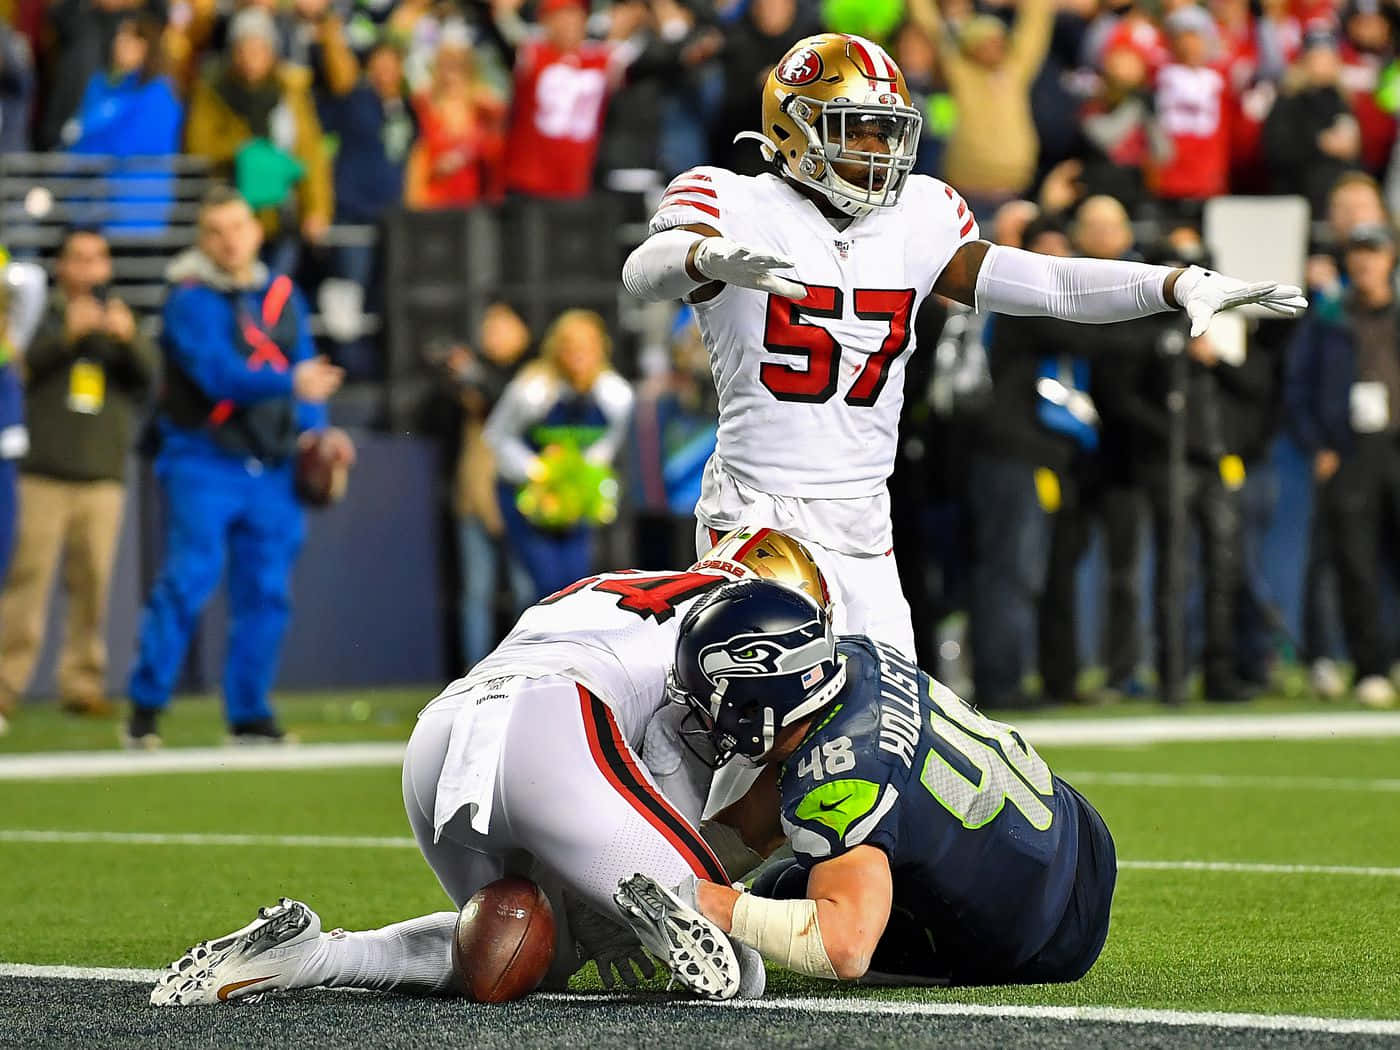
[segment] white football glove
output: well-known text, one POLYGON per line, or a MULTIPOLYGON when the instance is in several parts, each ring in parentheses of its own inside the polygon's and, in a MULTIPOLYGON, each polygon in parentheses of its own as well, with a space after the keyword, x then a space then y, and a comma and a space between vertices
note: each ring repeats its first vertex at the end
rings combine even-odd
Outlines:
POLYGON ((1285 316, 1294 316, 1306 309, 1307 301, 1299 287, 1273 282, 1248 283, 1192 265, 1177 278, 1173 295, 1191 321, 1192 338, 1203 335, 1215 313, 1249 304, 1257 304, 1271 312, 1285 316))
POLYGON ((726 283, 768 292, 790 299, 800 299, 806 296, 806 288, 799 282, 776 274, 771 271, 794 268, 792 262, 782 257, 759 252, 723 237, 704 237, 695 250, 693 261, 696 269, 705 277, 726 283))

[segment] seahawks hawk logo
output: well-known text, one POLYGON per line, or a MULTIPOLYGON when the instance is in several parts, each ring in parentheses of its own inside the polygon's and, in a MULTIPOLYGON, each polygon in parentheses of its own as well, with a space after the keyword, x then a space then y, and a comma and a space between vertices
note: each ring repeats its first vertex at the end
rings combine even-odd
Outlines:
POLYGON ((804 671, 828 659, 830 643, 823 625, 817 618, 782 634, 756 633, 741 634, 705 647, 700 653, 699 662, 702 672, 712 681, 729 678, 776 676, 804 671))

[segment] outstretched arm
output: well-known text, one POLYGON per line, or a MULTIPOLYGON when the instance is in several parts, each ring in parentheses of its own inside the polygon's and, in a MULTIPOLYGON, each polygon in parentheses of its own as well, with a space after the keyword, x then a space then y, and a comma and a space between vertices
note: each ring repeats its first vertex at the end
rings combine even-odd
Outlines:
POLYGON ((802 299, 807 291, 800 283, 772 272, 791 269, 791 262, 780 257, 757 252, 723 236, 714 228, 700 224, 691 224, 654 233, 630 254, 624 265, 622 280, 627 291, 646 302, 682 298, 695 303, 711 299, 728 283, 770 292, 789 298, 802 299))
POLYGON ((701 912, 724 931, 757 950, 765 959, 800 973, 830 979, 855 979, 865 974, 889 919, 892 903, 892 879, 887 854, 875 845, 859 845, 839 856, 815 865, 809 874, 806 898, 786 901, 769 900, 714 883, 700 882, 696 898, 701 912))
POLYGON ((935 292, 982 311, 1018 315, 1047 315, 1078 322, 1107 323, 1183 308, 1191 319, 1193 337, 1203 333, 1214 313, 1254 302, 1285 317, 1295 315, 1308 305, 1299 288, 1274 282, 1246 283, 1198 267, 1176 268, 1113 260, 1053 257, 974 240, 958 248, 933 287, 935 292))

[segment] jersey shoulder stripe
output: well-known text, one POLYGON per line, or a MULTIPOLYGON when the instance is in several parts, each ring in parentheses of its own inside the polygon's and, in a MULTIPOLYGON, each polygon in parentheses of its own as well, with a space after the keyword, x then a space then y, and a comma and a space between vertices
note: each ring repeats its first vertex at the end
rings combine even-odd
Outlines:
POLYGON ((948 199, 956 204, 956 218, 962 222, 959 231, 959 236, 966 238, 975 225, 975 220, 964 200, 948 185, 944 184, 943 189, 948 199))
POLYGON ((725 220, 732 226, 733 213, 743 192, 735 187, 740 177, 723 169, 711 167, 696 167, 680 173, 669 183, 649 224, 648 234, 653 234, 676 227, 694 224, 718 226, 717 220, 725 220))

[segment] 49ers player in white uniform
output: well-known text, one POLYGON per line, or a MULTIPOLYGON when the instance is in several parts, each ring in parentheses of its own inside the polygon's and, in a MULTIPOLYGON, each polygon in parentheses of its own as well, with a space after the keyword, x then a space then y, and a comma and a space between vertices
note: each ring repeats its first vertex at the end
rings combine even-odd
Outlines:
MULTIPOLYGON (((483 886, 509 873, 525 874, 541 884, 554 906, 559 938, 552 977, 559 983, 582 964, 574 944, 610 984, 612 968, 633 982, 632 959, 649 976, 650 969, 612 899, 620 880, 642 871, 668 887, 692 878, 726 882, 725 869, 695 827, 701 795, 673 804, 640 758, 650 737, 674 754, 680 737, 647 731, 664 703, 680 623, 693 603, 727 581, 756 576, 787 582, 827 604, 822 576, 801 544, 775 531, 740 529, 685 572, 614 571, 580 580, 528 609, 496 650, 424 708, 408 743, 403 770, 404 805, 418 846, 457 909, 483 886)), ((453 988, 451 942, 457 911, 444 911, 372 931, 323 933, 319 917, 304 903, 284 899, 237 932, 199 944, 173 965, 152 992, 153 1005, 191 1005, 262 997, 265 993, 323 986, 443 993, 453 988)), ((718 998, 741 992, 762 994, 762 963, 755 954, 745 965, 732 954, 697 978, 677 973, 682 985, 718 998)), ((705 790, 672 753, 660 762, 691 792, 705 790)), ((665 959, 677 972, 681 944, 665 959)), ((711 939, 730 952, 717 930, 711 939)))
POLYGON ((685 172, 670 184, 650 224, 650 237, 626 260, 623 285, 643 300, 685 299, 695 306, 720 399, 718 446, 708 465, 697 510, 697 550, 741 521, 778 527, 807 542, 831 585, 839 633, 864 633, 914 656, 910 618, 894 566, 886 479, 893 466, 906 360, 914 352, 913 317, 932 291, 982 310, 1104 323, 1183 307, 1199 333, 1217 310, 1254 302, 1288 315, 1306 305, 1298 288, 1267 283, 1250 285, 1202 270, 1037 255, 982 242, 975 218, 953 187, 911 172, 922 124, 898 67, 880 46, 858 36, 826 34, 799 40, 769 75, 762 94, 762 131, 743 135, 757 140, 774 170, 753 178, 709 166, 685 172))

